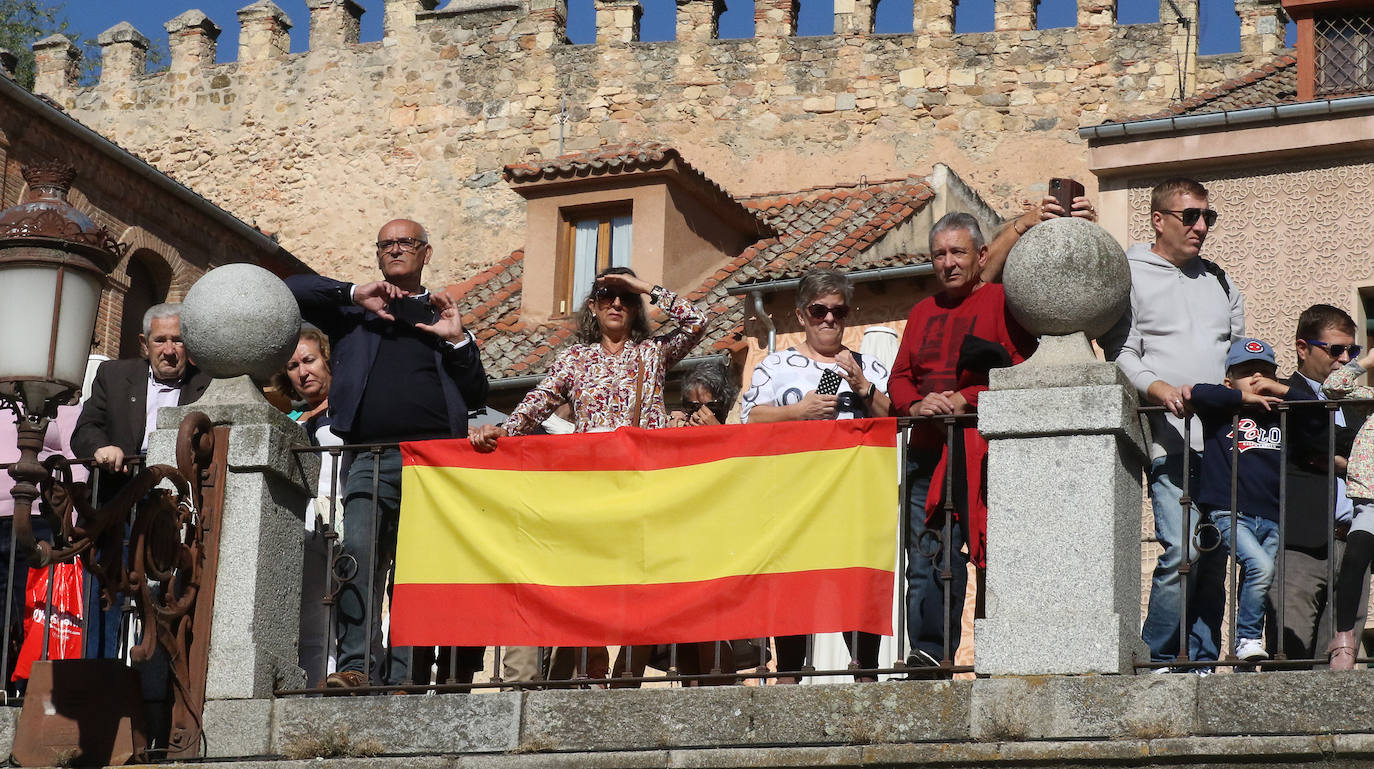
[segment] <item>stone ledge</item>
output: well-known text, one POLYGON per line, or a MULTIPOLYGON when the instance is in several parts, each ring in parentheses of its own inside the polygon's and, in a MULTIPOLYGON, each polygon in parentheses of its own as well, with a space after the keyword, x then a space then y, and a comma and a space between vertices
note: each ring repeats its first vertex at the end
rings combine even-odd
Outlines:
MULTIPOLYGON (((1374 756, 1374 734, 1328 735, 1201 737, 1116 740, 850 745, 805 748, 787 747, 674 749, 623 751, 436 756, 404 758, 348 758, 235 762, 235 769, 544 769, 752 769, 760 767, 933 767, 948 766, 1072 768, 1128 765, 1173 768, 1205 766, 1217 769, 1293 766, 1366 767, 1374 756)), ((179 763, 185 769, 214 769, 223 763, 179 763)))
POLYGON ((964 681, 898 682, 791 687, 515 692, 421 696, 322 697, 212 702, 206 722, 216 721, 211 748, 215 757, 232 757, 231 744, 244 751, 236 767, 294 769, 521 769, 549 766, 564 769, 639 769, 840 766, 1192 766, 1374 765, 1374 672, 1312 672, 1193 675, 1009 677, 964 681), (370 742, 385 755, 373 758, 251 760, 265 753, 280 755, 340 726, 355 743, 370 742))

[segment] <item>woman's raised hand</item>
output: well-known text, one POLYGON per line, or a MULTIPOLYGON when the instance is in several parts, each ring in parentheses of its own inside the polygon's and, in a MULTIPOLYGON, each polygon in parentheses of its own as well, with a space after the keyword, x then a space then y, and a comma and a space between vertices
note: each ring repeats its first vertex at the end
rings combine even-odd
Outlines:
POLYGON ((597 280, 597 285, 603 285, 613 290, 618 289, 628 290, 641 294, 647 294, 652 291, 653 285, 636 276, 620 273, 610 273, 600 276, 597 280))

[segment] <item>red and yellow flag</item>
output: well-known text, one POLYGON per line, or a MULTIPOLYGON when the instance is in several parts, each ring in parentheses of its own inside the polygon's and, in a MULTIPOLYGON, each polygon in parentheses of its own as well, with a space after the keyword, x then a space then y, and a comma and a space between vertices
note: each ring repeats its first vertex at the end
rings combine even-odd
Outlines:
POLYGON ((391 624, 392 641, 399 645, 485 645, 566 646, 684 642, 854 630, 890 635, 898 492, 895 419, 795 422, 654 430, 620 429, 613 433, 505 438, 494 453, 478 454, 465 439, 403 443, 403 490, 391 624))

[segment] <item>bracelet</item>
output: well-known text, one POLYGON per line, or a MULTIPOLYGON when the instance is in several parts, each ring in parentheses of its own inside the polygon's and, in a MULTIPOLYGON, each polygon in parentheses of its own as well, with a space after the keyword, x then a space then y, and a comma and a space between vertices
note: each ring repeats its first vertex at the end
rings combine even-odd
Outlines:
POLYGON ((870 386, 869 390, 866 395, 863 396, 863 400, 868 401, 872 400, 876 392, 876 385, 870 381, 870 386))

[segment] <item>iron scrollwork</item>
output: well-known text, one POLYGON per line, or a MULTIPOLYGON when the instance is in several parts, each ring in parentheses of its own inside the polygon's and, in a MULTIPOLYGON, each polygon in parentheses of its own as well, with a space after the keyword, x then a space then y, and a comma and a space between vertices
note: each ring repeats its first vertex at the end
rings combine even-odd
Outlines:
POLYGON ((182 420, 176 443, 176 467, 152 464, 136 474, 109 502, 94 508, 85 484, 73 483, 67 458, 55 455, 44 461, 40 510, 52 526, 55 544, 34 543, 30 558, 38 566, 81 558, 87 570, 99 580, 102 604, 109 605, 121 594, 132 595, 144 632, 129 656, 134 663, 151 660, 158 645, 167 653, 173 688, 173 706, 167 758, 194 758, 200 755, 210 617, 218 550, 219 523, 223 497, 227 428, 215 428, 205 414, 193 411, 182 420), (127 554, 123 544, 128 529, 127 554))

